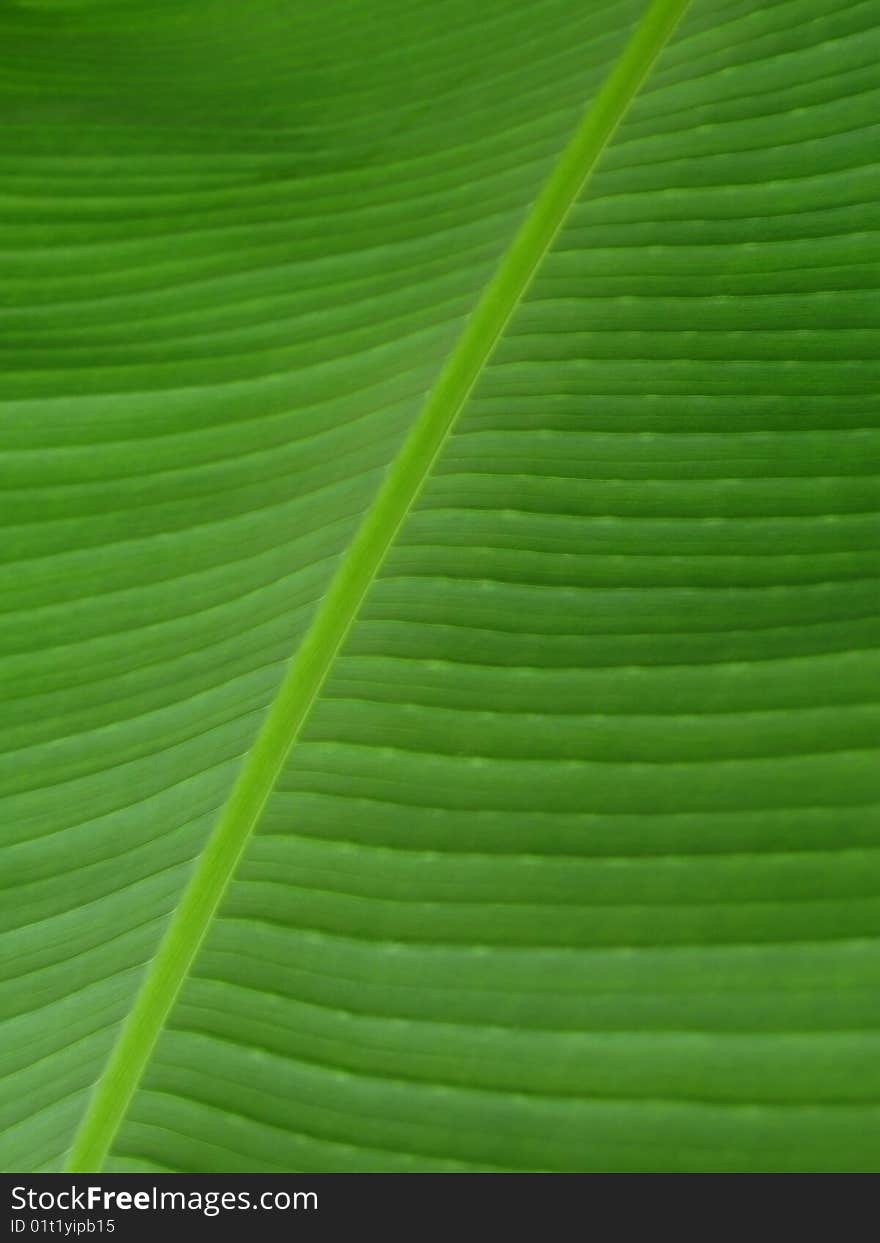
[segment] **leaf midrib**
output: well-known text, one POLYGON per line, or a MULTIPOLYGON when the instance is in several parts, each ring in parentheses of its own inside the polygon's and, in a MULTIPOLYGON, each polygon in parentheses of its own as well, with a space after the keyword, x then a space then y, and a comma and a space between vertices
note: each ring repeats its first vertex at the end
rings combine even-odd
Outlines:
POLYGON ((95 1172, 101 1168, 175 1002, 290 751, 294 745, 387 554, 437 460, 457 418, 588 178, 688 5, 689 0, 653 0, 558 161, 476 307, 346 553, 284 678, 169 924, 83 1115, 66 1167, 70 1172, 95 1172))

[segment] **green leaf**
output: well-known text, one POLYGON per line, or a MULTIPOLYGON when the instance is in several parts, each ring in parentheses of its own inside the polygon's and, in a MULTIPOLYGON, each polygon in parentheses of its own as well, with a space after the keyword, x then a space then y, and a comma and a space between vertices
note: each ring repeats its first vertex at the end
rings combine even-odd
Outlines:
POLYGON ((871 3, 722 0, 686 0, 402 3, 30 3, 0 12, 12 69, 0 87, 3 449, 3 802, 2 1167, 140 1170, 860 1170, 876 1168, 880 1075, 877 577, 878 319, 876 112, 880 39, 871 3))

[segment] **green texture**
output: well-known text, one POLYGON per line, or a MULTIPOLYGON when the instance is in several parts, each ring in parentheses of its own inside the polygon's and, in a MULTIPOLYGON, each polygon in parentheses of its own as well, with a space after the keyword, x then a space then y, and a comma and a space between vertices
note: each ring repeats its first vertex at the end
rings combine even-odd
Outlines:
POLYGON ((2 394, 2 924, 0 1165, 17 1170, 863 1170, 880 1168, 880 831, 878 800, 878 128, 880 25, 871 3, 717 0, 382 3, 201 0, 195 4, 9 4, 0 9, 6 68, 0 83, 0 390, 2 394))

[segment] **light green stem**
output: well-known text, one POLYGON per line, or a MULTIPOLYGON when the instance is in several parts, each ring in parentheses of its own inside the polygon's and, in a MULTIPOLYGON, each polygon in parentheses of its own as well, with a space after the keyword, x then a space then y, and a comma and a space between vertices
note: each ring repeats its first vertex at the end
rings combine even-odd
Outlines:
POLYGON ((654 0, 555 166, 477 306, 349 548, 282 683, 164 935, 94 1091, 73 1144, 67 1168, 71 1173, 100 1170, 170 1013, 274 785, 386 555, 440 453, 456 419, 576 199, 658 55, 686 9, 690 0, 654 0))

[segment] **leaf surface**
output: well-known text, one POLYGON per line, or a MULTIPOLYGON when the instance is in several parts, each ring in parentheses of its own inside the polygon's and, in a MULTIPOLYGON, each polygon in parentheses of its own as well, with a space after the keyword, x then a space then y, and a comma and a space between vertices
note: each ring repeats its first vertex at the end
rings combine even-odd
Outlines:
POLYGON ((0 88, 3 252, 4 720, 4 1169, 94 1165, 107 1133, 110 1169, 871 1169, 878 1153, 877 488, 876 108, 880 48, 872 5, 694 0, 529 283, 525 279, 446 431, 344 617, 293 747, 226 891, 175 1003, 108 1133, 106 1103, 164 962, 188 877, 206 877, 205 844, 260 756, 260 725, 315 640, 362 535, 443 386, 542 201, 578 119, 661 4, 401 4, 249 5, 10 5, 1 17, 11 68, 0 88))

